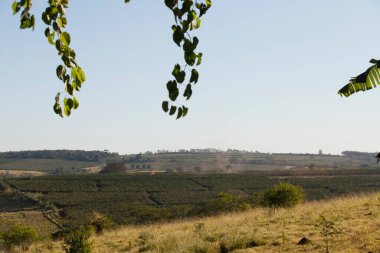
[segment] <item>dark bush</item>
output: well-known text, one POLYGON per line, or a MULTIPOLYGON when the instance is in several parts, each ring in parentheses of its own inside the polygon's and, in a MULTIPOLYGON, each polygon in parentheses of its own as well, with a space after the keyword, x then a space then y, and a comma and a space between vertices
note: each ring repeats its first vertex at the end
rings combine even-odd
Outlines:
POLYGON ((263 193, 261 197, 261 205, 268 207, 275 208, 291 208, 304 201, 305 196, 304 192, 302 188, 292 184, 288 183, 279 183, 263 193))
POLYGON ((99 172, 101 173, 122 173, 127 171, 128 169, 123 161, 109 161, 111 162, 107 162, 106 166, 99 172))

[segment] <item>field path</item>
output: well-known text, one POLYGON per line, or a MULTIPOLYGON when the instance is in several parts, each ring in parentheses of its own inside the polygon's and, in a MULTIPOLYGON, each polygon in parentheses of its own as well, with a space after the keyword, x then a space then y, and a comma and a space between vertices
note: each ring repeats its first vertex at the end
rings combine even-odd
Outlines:
POLYGON ((214 187, 202 184, 194 179, 186 179, 189 181, 196 184, 197 185, 208 191, 211 191, 213 188, 214 187))

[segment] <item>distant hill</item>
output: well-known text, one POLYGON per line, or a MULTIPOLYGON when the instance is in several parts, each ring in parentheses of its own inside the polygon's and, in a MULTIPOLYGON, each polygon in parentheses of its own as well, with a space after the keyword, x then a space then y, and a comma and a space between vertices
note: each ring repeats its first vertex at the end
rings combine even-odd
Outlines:
POLYGON ((138 171, 143 170, 177 172, 206 172, 204 171, 233 172, 259 170, 278 170, 301 169, 345 169, 368 168, 380 168, 380 164, 376 163, 376 153, 370 153, 351 151, 345 151, 340 155, 316 154, 268 153, 253 152, 234 150, 223 151, 210 149, 200 150, 181 150, 173 152, 169 151, 147 152, 143 154, 129 155, 123 156, 123 159, 129 169, 138 171))
POLYGON ((244 171, 291 170, 299 170, 310 169, 314 170, 323 169, 341 169, 380 168, 380 164, 376 163, 375 153, 369 153, 353 151, 343 151, 342 155, 316 154, 266 153, 232 150, 225 151, 214 149, 192 149, 188 150, 169 151, 165 150, 161 151, 127 155, 121 155, 106 151, 62 150, 47 150, 8 152, 0 153, 0 170, 33 170, 47 172, 57 175, 70 173, 85 173, 82 169, 97 166, 95 171, 99 171, 104 164, 110 162, 124 163, 130 172, 140 172, 144 171, 159 172, 193 172, 197 173, 208 172, 223 172, 232 173, 244 171))
POLYGON ((18 151, 4 152, 0 153, 0 159, 54 159, 74 161, 97 162, 103 162, 109 159, 119 157, 119 153, 111 153, 107 151, 95 151, 73 150, 40 150, 32 151, 18 151))

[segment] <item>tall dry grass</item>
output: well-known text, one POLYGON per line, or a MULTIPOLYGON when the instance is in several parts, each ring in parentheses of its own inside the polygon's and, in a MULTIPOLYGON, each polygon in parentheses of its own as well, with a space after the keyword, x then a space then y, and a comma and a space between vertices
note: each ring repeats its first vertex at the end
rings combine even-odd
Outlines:
MULTIPOLYGON (((344 253, 357 252, 380 252, 380 193, 359 195, 320 202, 311 202, 300 205, 292 209, 271 210, 259 208, 239 213, 227 214, 213 217, 196 219, 144 226, 128 226, 105 232, 101 235, 92 237, 95 252, 131 252, 194 253, 258 252, 262 253, 269 252, 325 252, 325 239, 318 226, 321 214, 328 220, 333 222, 338 233, 329 238, 329 246, 330 252, 340 252, 344 253), (310 239, 311 243, 304 245, 297 245, 298 241, 304 237, 310 239)), ((41 242, 31 247, 30 252, 62 252, 61 242, 41 242)))

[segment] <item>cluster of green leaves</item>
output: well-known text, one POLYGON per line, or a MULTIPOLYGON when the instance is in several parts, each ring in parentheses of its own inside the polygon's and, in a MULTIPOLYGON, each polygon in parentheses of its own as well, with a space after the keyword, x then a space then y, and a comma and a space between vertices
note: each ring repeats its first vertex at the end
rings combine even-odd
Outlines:
POLYGON ((202 1, 184 0, 165 0, 166 6, 173 12, 175 19, 175 23, 172 27, 173 33, 173 41, 184 50, 184 58, 186 65, 182 66, 177 63, 174 67, 172 74, 174 76, 174 80, 169 81, 166 86, 169 94, 169 100, 163 101, 162 104, 162 109, 170 115, 176 115, 177 119, 187 116, 188 108, 184 106, 181 102, 177 100, 180 94, 188 101, 192 95, 192 86, 198 82, 199 74, 195 67, 201 64, 202 60, 202 53, 196 53, 195 51, 199 42, 198 38, 190 35, 190 32, 200 27, 201 23, 201 18, 208 10, 211 6, 211 1, 209 0, 202 1), (187 82, 185 82, 186 78, 186 71, 190 76, 187 82))
POLYGON ((79 91, 85 79, 85 75, 81 67, 77 63, 75 58, 76 56, 75 51, 70 47, 71 39, 70 34, 63 29, 67 26, 66 12, 69 0, 48 0, 49 5, 42 14, 42 19, 47 26, 48 26, 45 31, 45 35, 50 44, 54 45, 63 63, 57 67, 56 72, 57 77, 64 83, 66 94, 63 100, 63 109, 62 111, 60 96, 60 91, 55 98, 55 103, 53 108, 55 113, 63 117, 63 114, 67 116, 71 115, 71 111, 77 109, 80 104, 74 95, 75 91, 79 91))
POLYGON ((17 1, 13 2, 12 6, 13 14, 17 14, 21 9, 20 22, 20 28, 23 29, 33 28, 34 30, 35 24, 35 19, 34 15, 30 14, 30 10, 32 6, 32 0, 19 0, 21 1, 17 1))
MULTIPOLYGON (((79 103, 77 99, 74 95, 74 92, 80 90, 81 86, 85 80, 85 75, 83 70, 77 63, 75 59, 76 55, 74 50, 70 46, 71 39, 69 32, 63 31, 67 24, 67 20, 65 15, 69 0, 48 0, 49 5, 42 14, 42 21, 49 26, 45 31, 45 35, 50 43, 56 47, 59 56, 61 57, 63 64, 58 66, 56 70, 57 77, 64 83, 66 93, 63 102, 63 111, 61 106, 62 102, 60 98, 60 93, 59 91, 55 97, 54 112, 62 117, 64 115, 69 116, 72 110, 78 109, 79 103)), ((13 2, 12 7, 13 13, 15 14, 22 10, 21 15, 20 29, 35 28, 35 17, 29 13, 32 6, 32 0, 21 0, 13 2)))
POLYGON ((343 87, 338 91, 338 94, 343 95, 347 97, 357 92, 369 90, 376 87, 376 86, 380 85, 380 62, 379 60, 371 59, 370 61, 373 65, 364 72, 357 76, 350 79, 350 82, 343 87))

